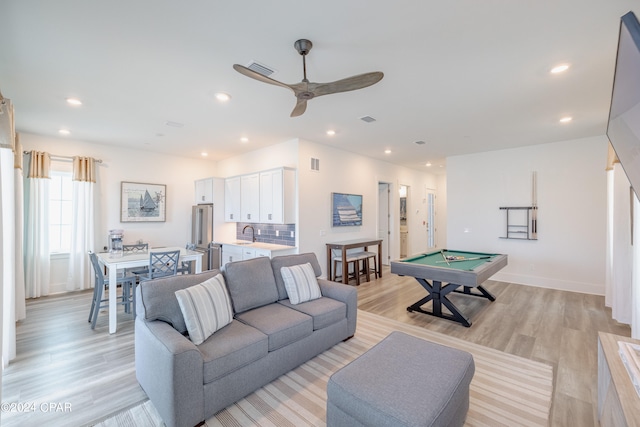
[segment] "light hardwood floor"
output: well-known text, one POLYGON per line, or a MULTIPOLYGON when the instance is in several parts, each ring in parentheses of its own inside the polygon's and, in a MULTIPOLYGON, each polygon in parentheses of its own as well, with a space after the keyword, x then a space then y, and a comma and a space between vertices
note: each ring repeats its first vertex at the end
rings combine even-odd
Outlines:
MULTIPOLYGON (((495 301, 455 294, 450 297, 473 323, 469 329, 453 322, 418 313, 408 313, 405 308, 425 296, 426 292, 413 278, 391 275, 386 267, 382 278, 363 283, 357 289, 360 309, 534 360, 551 364, 554 369, 554 395, 550 424, 554 426, 597 426, 596 402, 597 378, 597 331, 604 331, 626 336, 630 335, 630 328, 611 320, 611 311, 604 308, 604 297, 523 286, 493 281, 486 282, 484 286, 497 297, 495 301)), ((89 291, 28 300, 27 319, 19 324, 17 332, 18 355, 3 375, 2 402, 37 402, 36 411, 20 414, 3 412, 1 420, 3 426, 55 425, 68 426, 86 425, 134 405, 146 398, 135 379, 133 357, 133 320, 120 309, 117 334, 109 335, 106 312, 100 314, 96 330, 91 330, 87 319, 91 295, 89 291), (43 412, 38 405, 43 402, 63 403, 72 402, 71 411, 43 412)))
POLYGON ((599 426, 597 415, 597 332, 602 331, 630 337, 630 328, 611 319, 611 310, 604 307, 604 297, 491 281, 485 282, 484 287, 496 296, 496 301, 490 303, 487 299, 449 293, 449 298, 472 321, 472 326, 467 328, 454 322, 415 312, 407 312, 406 307, 426 296, 426 292, 414 278, 391 275, 386 268, 381 279, 362 284, 358 287, 358 305, 360 309, 509 353, 552 365, 554 370, 554 392, 550 426, 599 426))

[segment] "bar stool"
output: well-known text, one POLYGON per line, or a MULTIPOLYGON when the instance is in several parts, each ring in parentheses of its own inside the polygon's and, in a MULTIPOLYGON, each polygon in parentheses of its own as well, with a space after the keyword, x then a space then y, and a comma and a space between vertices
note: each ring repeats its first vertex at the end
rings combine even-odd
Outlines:
POLYGON ((368 282, 370 278, 370 259, 374 259, 373 260, 374 279, 381 277, 381 273, 378 267, 378 254, 375 252, 362 252, 360 256, 364 261, 364 267, 366 270, 367 278, 368 282))
POLYGON ((347 254, 346 262, 343 262, 342 256, 337 256, 333 258, 333 277, 330 279, 335 282, 337 277, 336 270, 337 272, 337 263, 341 263, 342 269, 342 275, 347 274, 347 282, 349 279, 349 268, 350 264, 353 264, 353 275, 356 281, 356 285, 360 285, 360 263, 363 259, 360 257, 359 253, 355 253, 351 254, 347 254))

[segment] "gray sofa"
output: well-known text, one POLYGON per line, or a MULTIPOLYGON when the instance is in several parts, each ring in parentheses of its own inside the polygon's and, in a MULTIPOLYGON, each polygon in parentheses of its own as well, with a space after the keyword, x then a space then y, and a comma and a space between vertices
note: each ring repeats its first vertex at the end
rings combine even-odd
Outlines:
POLYGON ((136 377, 168 427, 179 426, 193 426, 212 416, 217 412, 336 344, 354 335, 356 326, 357 306, 357 291, 352 287, 318 278, 322 298, 294 305, 290 303, 280 271, 281 267, 311 263, 317 278, 322 272, 314 253, 267 258, 263 257, 226 264, 223 274, 232 303, 234 315, 231 323, 216 332, 197 347, 188 338, 186 325, 175 292, 203 282, 219 273, 217 269, 199 274, 175 276, 144 282, 137 288, 135 331, 135 355, 136 377))

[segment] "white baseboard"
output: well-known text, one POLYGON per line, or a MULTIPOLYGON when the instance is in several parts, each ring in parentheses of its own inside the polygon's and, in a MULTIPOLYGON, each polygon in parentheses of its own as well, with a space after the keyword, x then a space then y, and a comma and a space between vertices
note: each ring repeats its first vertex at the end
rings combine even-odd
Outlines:
POLYGON ((506 273, 500 272, 491 277, 491 280, 501 281, 506 282, 530 286, 574 292, 597 295, 604 295, 605 293, 604 284, 599 284, 579 282, 569 281, 550 278, 506 273))

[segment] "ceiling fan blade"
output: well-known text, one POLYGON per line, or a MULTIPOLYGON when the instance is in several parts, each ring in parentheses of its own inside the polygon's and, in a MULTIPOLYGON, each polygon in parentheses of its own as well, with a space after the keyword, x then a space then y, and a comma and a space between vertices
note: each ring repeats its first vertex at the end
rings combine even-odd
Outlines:
POLYGON ((307 100, 305 99, 298 99, 296 105, 291 113, 290 117, 294 117, 301 116, 306 110, 307 104, 307 100))
POLYGON ((262 82, 274 85, 283 87, 293 91, 293 90, 290 86, 286 84, 270 78, 265 76, 250 69, 244 66, 238 64, 234 64, 233 67, 236 71, 246 76, 262 82))
POLYGON ((356 90, 370 86, 380 81, 385 75, 381 72, 371 72, 369 73, 357 75, 329 83, 309 83, 309 91, 313 93, 315 97, 329 94, 356 90))

